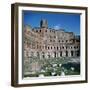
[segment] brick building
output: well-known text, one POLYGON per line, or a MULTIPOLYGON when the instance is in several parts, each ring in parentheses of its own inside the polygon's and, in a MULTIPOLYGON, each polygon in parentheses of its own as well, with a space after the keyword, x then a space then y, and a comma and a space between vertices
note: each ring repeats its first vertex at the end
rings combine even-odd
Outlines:
POLYGON ((24 53, 25 57, 31 57, 33 56, 41 58, 59 57, 75 57, 80 56, 80 36, 76 36, 73 32, 66 32, 62 29, 56 30, 52 28, 48 28, 48 24, 47 20, 41 20, 40 25, 40 27, 30 28, 29 26, 25 26, 24 35, 24 53))
POLYGON ((27 75, 32 73, 32 74, 40 71, 42 66, 42 64, 40 64, 40 61, 37 61, 40 60, 41 60, 53 58, 57 58, 60 57, 58 58, 67 57, 79 57, 80 55, 80 36, 76 36, 73 32, 65 32, 65 30, 61 29, 57 30, 48 27, 48 23, 47 20, 41 20, 40 23, 40 27, 31 28, 30 26, 25 26, 24 29, 24 66, 25 66, 24 70, 24 74, 27 75), (37 60, 36 60, 34 59, 32 60, 33 57, 39 59, 37 60))

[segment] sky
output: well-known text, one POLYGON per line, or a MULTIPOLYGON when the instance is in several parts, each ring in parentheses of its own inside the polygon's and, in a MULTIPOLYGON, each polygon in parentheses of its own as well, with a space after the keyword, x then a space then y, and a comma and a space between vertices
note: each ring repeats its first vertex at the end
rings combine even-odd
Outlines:
POLYGON ((65 30, 66 31, 70 32, 74 32, 75 34, 80 35, 80 14, 76 14, 64 13, 54 13, 48 12, 50 13, 46 12, 41 12, 37 11, 39 12, 31 11, 23 11, 23 19, 24 25, 29 25, 33 28, 36 27, 40 27, 40 23, 41 19, 46 19, 48 22, 48 28, 51 28, 60 29, 60 28, 65 30))

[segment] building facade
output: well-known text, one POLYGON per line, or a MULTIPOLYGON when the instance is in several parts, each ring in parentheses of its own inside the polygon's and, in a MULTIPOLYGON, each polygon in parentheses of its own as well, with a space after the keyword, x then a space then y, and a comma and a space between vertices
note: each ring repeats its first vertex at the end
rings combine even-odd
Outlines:
POLYGON ((37 57, 41 59, 46 58, 50 58, 65 57, 79 57, 80 55, 80 36, 75 35, 73 32, 66 32, 62 29, 56 30, 54 28, 50 28, 49 29, 47 20, 41 20, 40 23, 40 27, 31 28, 30 26, 25 26, 24 29, 24 57, 37 57))

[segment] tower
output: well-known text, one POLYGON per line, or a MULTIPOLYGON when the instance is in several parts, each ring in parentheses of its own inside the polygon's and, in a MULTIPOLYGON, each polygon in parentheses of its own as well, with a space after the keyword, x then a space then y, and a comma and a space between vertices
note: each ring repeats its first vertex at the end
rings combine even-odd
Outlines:
POLYGON ((43 19, 40 21, 40 27, 43 28, 48 28, 48 24, 47 20, 43 19))

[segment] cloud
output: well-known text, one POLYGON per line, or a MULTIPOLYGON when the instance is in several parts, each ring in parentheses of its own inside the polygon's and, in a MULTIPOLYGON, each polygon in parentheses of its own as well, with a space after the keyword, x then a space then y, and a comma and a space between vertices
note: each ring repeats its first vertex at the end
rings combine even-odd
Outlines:
POLYGON ((60 30, 60 24, 56 25, 55 24, 54 29, 58 30, 59 28, 60 30))

